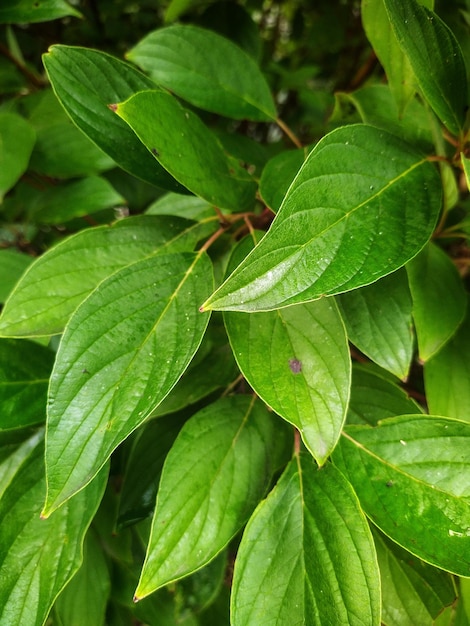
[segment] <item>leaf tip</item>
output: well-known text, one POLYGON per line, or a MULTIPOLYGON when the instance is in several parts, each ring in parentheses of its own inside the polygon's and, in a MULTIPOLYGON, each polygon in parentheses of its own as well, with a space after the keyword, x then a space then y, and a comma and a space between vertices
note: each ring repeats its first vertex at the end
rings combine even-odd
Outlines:
POLYGON ((136 603, 140 601, 142 599, 136 595, 134 595, 133 598, 133 602, 136 603))

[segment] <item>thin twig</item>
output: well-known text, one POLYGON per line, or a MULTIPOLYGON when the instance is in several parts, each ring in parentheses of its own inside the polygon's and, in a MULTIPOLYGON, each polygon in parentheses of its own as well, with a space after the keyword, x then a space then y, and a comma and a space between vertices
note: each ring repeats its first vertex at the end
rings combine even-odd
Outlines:
POLYGON ((9 50, 4 44, 0 43, 0 53, 4 56, 16 66, 19 71, 23 74, 34 87, 41 88, 47 83, 39 78, 17 59, 13 56, 9 50))
POLYGON ((297 137, 289 127, 279 118, 277 118, 276 121, 277 124, 281 129, 289 138, 294 144, 297 148, 302 148, 303 146, 299 139, 297 137))

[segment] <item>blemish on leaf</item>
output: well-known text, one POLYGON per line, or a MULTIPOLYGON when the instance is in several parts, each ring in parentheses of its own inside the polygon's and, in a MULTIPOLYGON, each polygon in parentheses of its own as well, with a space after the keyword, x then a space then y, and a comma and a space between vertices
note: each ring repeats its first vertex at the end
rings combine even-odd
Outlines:
POLYGON ((160 155, 160 154, 156 148, 152 148, 151 151, 154 156, 159 157, 160 155))
POLYGON ((115 112, 117 111, 118 105, 116 104, 108 104, 107 107, 111 110, 115 112))
POLYGON ((289 367, 292 373, 297 374, 301 372, 302 370, 302 362, 295 358, 291 358, 293 359, 289 359, 289 367))
POLYGON ((391 480, 389 480, 386 484, 387 487, 390 488, 393 486, 393 481, 391 480))

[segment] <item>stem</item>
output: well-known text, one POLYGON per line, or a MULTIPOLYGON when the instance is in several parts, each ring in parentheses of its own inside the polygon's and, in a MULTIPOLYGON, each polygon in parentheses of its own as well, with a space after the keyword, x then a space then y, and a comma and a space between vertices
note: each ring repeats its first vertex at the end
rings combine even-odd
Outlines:
POLYGON ((221 226, 210 238, 205 242, 201 248, 200 247, 199 253, 202 254, 202 252, 207 251, 210 246, 223 234, 226 232, 227 228, 223 226, 221 226))
POLYGON ((300 141, 290 128, 279 118, 277 118, 276 121, 277 124, 281 129, 289 138, 294 144, 297 148, 301 148, 303 147, 301 142, 300 141))

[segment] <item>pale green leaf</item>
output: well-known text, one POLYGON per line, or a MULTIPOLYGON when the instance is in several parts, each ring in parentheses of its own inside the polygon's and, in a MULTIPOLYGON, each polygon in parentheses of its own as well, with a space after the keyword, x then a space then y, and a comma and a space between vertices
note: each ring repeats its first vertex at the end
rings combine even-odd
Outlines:
POLYGON ((0 320, 0 336, 32 336, 61 333, 71 314, 85 297, 105 278, 121 268, 158 251, 165 252, 192 250, 200 237, 207 233, 207 227, 180 218, 143 216, 137 216, 118 221, 111 226, 102 226, 82 231, 64 240, 49 250, 35 261, 21 279, 5 304, 0 320))
POLYGON ((417 256, 406 266, 413 303, 413 316, 415 324, 420 360, 425 362, 441 349, 450 338, 455 334, 465 315, 467 304, 467 296, 460 276, 457 269, 447 254, 434 244, 429 243, 421 253, 417 256))
POLYGON ((2 0, 2 4, 0 7, 0 23, 32 23, 43 22, 57 19, 68 16, 81 17, 81 13, 63 0, 2 0))
POLYGON ((29 256, 10 249, 0 249, 0 275, 2 278, 0 285, 0 303, 4 303, 16 283, 29 265, 33 262, 33 258, 29 256))
POLYGON ((221 208, 238 211, 252 207, 257 185, 247 172, 237 161, 226 154, 218 140, 196 114, 186 109, 170 94, 158 91, 145 91, 137 94, 122 104, 116 105, 115 110, 118 116, 125 120, 158 162, 176 179, 196 195, 221 208))
POLYGON ((310 456, 302 455, 292 461, 267 499, 260 504, 246 527, 239 549, 235 564, 231 609, 233 626, 267 626, 274 623, 280 626, 323 626, 327 624, 380 625, 380 597, 378 568, 371 534, 354 492, 342 475, 329 463, 319 471, 310 456))
POLYGON ((90 485, 47 521, 39 518, 45 493, 43 436, 39 433, 24 443, 0 465, 0 475, 4 474, 6 462, 9 470, 9 481, 0 501, 0 521, 2 538, 0 549, 0 626, 42 626, 56 597, 78 568, 82 558, 82 544, 85 533, 92 520, 102 496, 106 482, 107 471, 103 470, 90 485), (20 462, 15 463, 16 454, 20 462))
POLYGON ((139 584, 135 593, 136 599, 140 599, 162 586, 200 569, 220 552, 246 521, 269 487, 273 474, 279 467, 292 440, 288 430, 254 397, 238 395, 224 398, 198 412, 183 427, 166 459, 159 488, 148 549, 139 584))
POLYGON ((426 395, 429 411, 433 414, 446 416, 470 422, 470 320, 469 311, 467 308, 467 317, 455 334, 440 351, 424 364, 424 378, 426 395))
POLYGON ((150 74, 157 84, 164 87, 195 106, 228 117, 258 121, 268 121, 276 119, 276 108, 267 83, 258 66, 251 57, 231 41, 212 31, 188 24, 176 24, 150 33, 126 54, 128 58, 150 74))
POLYGON ((54 360, 54 354, 51 350, 29 341, 10 339, 0 339, 0 430, 4 430, 23 427, 44 422, 46 418, 46 403, 48 383, 54 360))
POLYGON ((58 352, 49 387, 46 458, 48 492, 44 512, 47 516, 91 480, 117 446, 151 414, 180 378, 198 348, 210 316, 200 314, 197 305, 201 294, 209 292, 213 281, 211 264, 207 254, 176 253, 150 257, 123 268, 102 282, 74 313, 66 327, 58 352))
POLYGON ((340 295, 338 301, 349 339, 358 349, 380 366, 403 379, 407 378, 413 354, 412 303, 406 271, 399 270, 368 286, 340 295))
POLYGON ((411 66, 423 95, 447 129, 456 135, 460 134, 464 125, 468 103, 467 74, 464 60, 461 49, 453 33, 437 14, 413 0, 383 0, 397 39, 411 66))
POLYGON ((346 334, 334 300, 330 298, 273 311, 254 313, 227 312, 224 317, 231 346, 240 369, 246 379, 260 397, 276 412, 299 429, 304 443, 321 466, 335 447, 344 422, 349 396, 351 365, 346 334))
POLYGON ((196 196, 191 196, 169 192, 156 200, 144 211, 148 215, 166 215, 177 216, 197 221, 203 220, 214 216, 215 214, 213 206, 205 200, 196 196))
POLYGON ((426 562, 457 575, 470 576, 470 467, 468 452, 470 437, 470 425, 464 422, 431 416, 409 415, 383 420, 376 428, 348 426, 333 454, 333 461, 351 482, 367 515, 383 532, 397 543, 426 562))
POLYGON ((350 290, 373 282, 399 268, 420 251, 432 234, 440 208, 441 187, 439 175, 434 166, 412 148, 386 132, 366 125, 353 125, 335 130, 324 137, 311 152, 293 183, 267 234, 245 260, 202 307, 206 310, 215 309, 251 311, 273 309, 350 290))
POLYGON ((13 187, 18 180, 26 171, 36 138, 36 134, 32 126, 23 118, 16 113, 2 112, 0 114, 0 204, 4 195, 9 189, 13 187))
POLYGON ((461 160, 465 176, 466 184, 467 182, 467 187, 470 191, 470 159, 465 157, 465 155, 461 153, 461 160))
POLYGON ((55 93, 64 108, 75 124, 100 148, 125 170, 138 177, 157 186, 173 191, 182 191, 181 187, 152 157, 137 138, 130 128, 108 108, 109 104, 123 101, 138 91, 156 88, 155 84, 148 78, 125 63, 107 54, 94 50, 84 48, 60 45, 53 45, 43 57, 43 62, 55 93))

